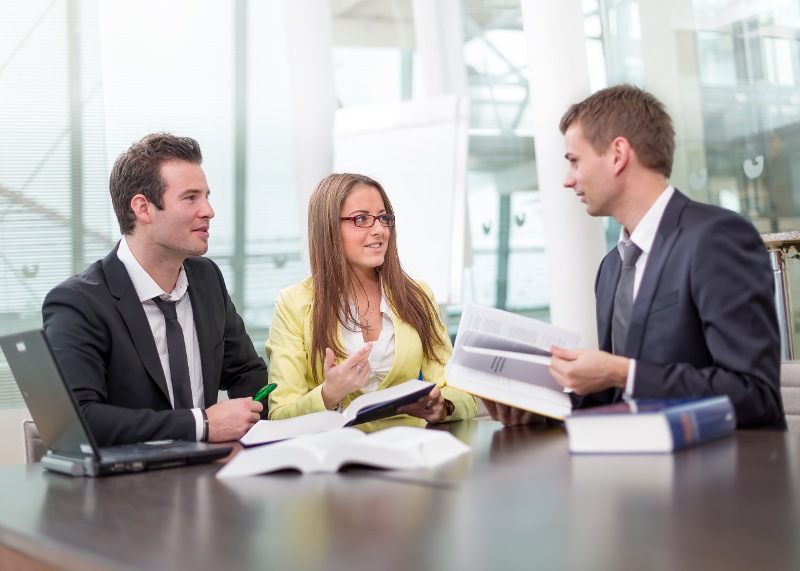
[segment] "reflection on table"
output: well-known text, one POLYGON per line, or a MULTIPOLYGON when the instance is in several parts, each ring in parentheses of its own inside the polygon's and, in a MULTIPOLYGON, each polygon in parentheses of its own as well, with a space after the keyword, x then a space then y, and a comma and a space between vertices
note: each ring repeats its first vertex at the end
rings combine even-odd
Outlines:
POLYGON ((788 433, 740 432, 732 437, 672 455, 570 456, 562 428, 508 427, 486 419, 441 426, 472 446, 472 453, 436 471, 404 472, 352 469, 336 474, 305 475, 285 473, 221 481, 214 478, 218 464, 96 479, 72 479, 44 472, 39 465, 0 468, 0 543, 40 562, 62 569, 366 569, 609 569, 800 569, 800 508, 799 441, 788 433))

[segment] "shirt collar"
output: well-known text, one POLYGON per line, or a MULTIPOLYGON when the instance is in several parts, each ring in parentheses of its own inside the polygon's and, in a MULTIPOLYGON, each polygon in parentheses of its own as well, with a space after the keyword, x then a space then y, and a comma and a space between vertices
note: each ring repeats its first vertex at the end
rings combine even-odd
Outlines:
POLYGON ((125 267, 132 281, 138 297, 141 302, 149 300, 154 297, 159 296, 167 301, 178 301, 183 297, 188 288, 188 281, 183 266, 181 266, 180 272, 174 289, 170 292, 164 292, 140 264, 131 251, 124 235, 120 241, 117 253, 118 257, 125 267))
POLYGON ((645 255, 651 250, 661 220, 667 205, 675 190, 670 184, 661 194, 653 204, 641 220, 632 234, 629 235, 625 228, 621 226, 620 233, 617 247, 621 254, 622 243, 632 242, 638 246, 645 255))
MULTIPOLYGON (((379 306, 379 313, 383 313, 384 317, 387 317, 391 320, 393 316, 391 308, 386 297, 385 291, 381 279, 381 296, 379 306)), ((358 310, 354 300, 350 299, 349 304, 350 308, 354 315, 358 315, 358 310)), ((343 318, 339 320, 344 324, 347 320, 343 318)))

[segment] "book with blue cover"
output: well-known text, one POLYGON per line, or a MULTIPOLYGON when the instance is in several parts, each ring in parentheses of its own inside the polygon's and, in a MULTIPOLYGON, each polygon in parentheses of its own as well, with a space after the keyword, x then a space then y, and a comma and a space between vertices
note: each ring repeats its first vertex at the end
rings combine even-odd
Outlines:
POLYGON ((631 401, 573 411, 565 420, 571 453, 666 453, 703 443, 733 434, 736 426, 736 418, 732 404, 727 396, 718 397, 631 401))

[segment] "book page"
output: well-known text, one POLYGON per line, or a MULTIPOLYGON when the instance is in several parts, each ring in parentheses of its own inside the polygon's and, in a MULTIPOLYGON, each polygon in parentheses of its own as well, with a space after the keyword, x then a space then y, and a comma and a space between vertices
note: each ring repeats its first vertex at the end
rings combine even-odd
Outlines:
POLYGON ((217 478, 225 478, 254 475, 289 469, 293 469, 305 473, 319 472, 327 469, 326 457, 332 449, 343 446, 354 440, 366 438, 365 434, 354 428, 345 428, 315 434, 311 434, 264 446, 242 449, 216 474, 217 478))
POLYGON ((260 420, 238 441, 245 446, 250 446, 269 443, 305 435, 317 433, 341 427, 345 424, 345 420, 341 413, 334 411, 322 411, 291 418, 278 420, 260 420))
POLYGON ((328 470, 334 471, 347 464, 357 464, 389 469, 416 469, 431 468, 450 461, 470 451, 470 447, 447 432, 415 427, 397 426, 369 434, 364 438, 332 449, 325 461, 328 470))
POLYGON ((580 342, 580 334, 545 322, 493 308, 485 307, 469 303, 464 308, 456 337, 456 348, 465 345, 527 353, 548 355, 552 345, 570 349, 577 348, 580 342))
POLYGON ((513 379, 558 391, 563 393, 563 389, 549 373, 550 358, 541 356, 505 351, 486 349, 465 346, 460 349, 461 356, 456 360, 461 365, 504 377, 513 379))
POLYGON ((507 338, 483 333, 478 331, 468 329, 463 331, 459 330, 458 338, 461 342, 458 346, 467 347, 475 347, 493 350, 503 350, 541 356, 545 356, 549 357, 552 354, 547 350, 523 343, 514 341, 507 338))
POLYGON ((571 412, 571 400, 568 393, 563 392, 563 388, 553 389, 540 386, 536 384, 506 377, 493 373, 459 364, 467 354, 462 348, 455 351, 447 369, 448 385, 465 391, 476 396, 557 419, 562 420, 571 412))

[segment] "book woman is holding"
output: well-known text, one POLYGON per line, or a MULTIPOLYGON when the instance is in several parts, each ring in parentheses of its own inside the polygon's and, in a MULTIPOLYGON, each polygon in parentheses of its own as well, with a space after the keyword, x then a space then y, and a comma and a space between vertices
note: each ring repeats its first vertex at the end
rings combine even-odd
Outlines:
POLYGON ((365 176, 354 174, 332 174, 319 183, 310 198, 308 216, 308 237, 311 271, 310 277, 281 291, 276 301, 266 352, 270 363, 270 381, 278 385, 270 396, 269 419, 282 419, 325 410, 341 410, 359 395, 399 384, 419 377, 436 385, 428 395, 399 409, 401 415, 377 422, 379 428, 395 424, 418 425, 471 418, 477 413, 477 403, 471 395, 447 386, 443 373, 452 348, 431 290, 425 283, 412 280, 402 269, 397 250, 395 217, 388 197, 379 182, 365 176))

